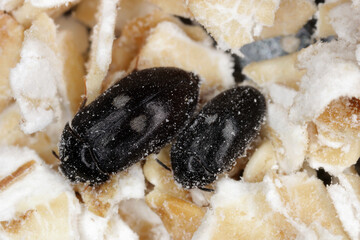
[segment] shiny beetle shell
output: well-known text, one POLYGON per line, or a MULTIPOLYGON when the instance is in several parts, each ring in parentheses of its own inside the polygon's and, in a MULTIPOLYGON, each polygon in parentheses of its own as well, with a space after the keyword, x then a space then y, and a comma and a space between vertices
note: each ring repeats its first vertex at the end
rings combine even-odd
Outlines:
POLYGON ((70 123, 66 125, 60 140, 59 151, 61 163, 60 169, 71 181, 80 182, 100 183, 109 179, 109 174, 121 171, 144 158, 149 154, 157 151, 172 139, 190 119, 197 105, 199 88, 199 78, 193 74, 176 68, 153 68, 132 73, 110 88, 90 104, 79 111, 70 123))
POLYGON ((226 91, 220 94, 206 104, 200 112, 179 135, 176 141, 171 148, 171 163, 175 180, 186 188, 202 187, 211 183, 215 180, 218 174, 228 170, 233 166, 236 158, 243 154, 249 145, 257 135, 265 118, 266 108, 265 98, 259 91, 252 87, 244 86, 240 86, 226 91))

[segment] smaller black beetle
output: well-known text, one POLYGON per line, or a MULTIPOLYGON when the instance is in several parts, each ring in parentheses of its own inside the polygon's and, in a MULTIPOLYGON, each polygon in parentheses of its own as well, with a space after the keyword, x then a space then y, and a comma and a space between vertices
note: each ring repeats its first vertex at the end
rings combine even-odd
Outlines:
POLYGON ((252 87, 246 86, 240 86, 221 93, 205 105, 200 112, 179 135, 176 141, 172 146, 171 151, 171 163, 175 180, 185 188, 200 188, 211 183, 216 180, 217 174, 230 170, 234 163, 236 158, 243 154, 248 146, 257 135, 265 118, 266 108, 266 102, 264 97, 259 91, 252 87))
POLYGON ((88 182, 92 184, 101 183, 109 179, 110 174, 123 170, 154 152, 158 150, 173 139, 178 132, 184 127, 194 112, 198 101, 199 87, 199 78, 194 74, 175 68, 153 68, 135 72, 122 79, 87 106, 79 110, 71 122, 66 125, 62 134, 59 147, 60 167, 61 172, 74 182, 88 182))

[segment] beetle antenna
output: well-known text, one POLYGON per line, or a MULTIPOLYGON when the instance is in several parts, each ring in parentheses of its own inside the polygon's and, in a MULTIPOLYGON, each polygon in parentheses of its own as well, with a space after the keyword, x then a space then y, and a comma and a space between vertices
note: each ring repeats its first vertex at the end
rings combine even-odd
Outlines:
POLYGON ((52 153, 59 161, 60 159, 57 153, 53 150, 52 149, 52 153))
POLYGON ((156 162, 164 168, 169 171, 171 171, 171 169, 157 158, 156 157, 156 162))
POLYGON ((84 108, 87 102, 87 97, 88 96, 84 95, 83 100, 79 108, 80 110, 84 108))
POLYGON ((210 192, 214 192, 214 189, 207 188, 199 187, 197 188, 203 191, 210 192))
POLYGON ((84 143, 84 140, 73 130, 71 126, 69 126, 70 131, 69 131, 72 136, 73 136, 81 142, 84 143))
POLYGON ((134 70, 132 71, 137 71, 138 67, 139 60, 139 56, 137 56, 136 60, 136 64, 134 70))

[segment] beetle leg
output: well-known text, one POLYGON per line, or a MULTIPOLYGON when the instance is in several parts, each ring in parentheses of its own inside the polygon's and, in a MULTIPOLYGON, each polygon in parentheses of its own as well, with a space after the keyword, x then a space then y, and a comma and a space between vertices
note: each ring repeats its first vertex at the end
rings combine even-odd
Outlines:
POLYGON ((87 99, 86 94, 83 98, 83 100, 79 108, 80 110, 84 108, 87 102, 87 99))
POLYGON ((203 191, 210 192, 214 192, 214 189, 207 188, 199 187, 197 188, 203 191))
POLYGON ((53 150, 52 149, 52 153, 59 161, 60 159, 57 153, 53 150))
POLYGON ((172 170, 157 158, 156 159, 157 163, 167 170, 170 171, 172 170))
POLYGON ((134 72, 138 70, 138 68, 139 56, 137 56, 136 61, 135 67, 133 71, 134 71, 134 72))

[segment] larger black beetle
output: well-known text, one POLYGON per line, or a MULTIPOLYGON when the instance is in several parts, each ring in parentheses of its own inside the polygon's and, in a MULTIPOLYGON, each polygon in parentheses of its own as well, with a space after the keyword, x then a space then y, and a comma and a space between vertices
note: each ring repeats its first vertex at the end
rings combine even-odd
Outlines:
POLYGON ((243 154, 250 143, 257 135, 264 120, 266 111, 266 104, 264 96, 257 89, 247 86, 240 86, 221 93, 205 105, 203 109, 199 113, 179 135, 176 141, 172 146, 171 151, 171 163, 175 180, 186 188, 202 187, 211 183, 215 180, 218 174, 224 171, 230 170, 237 157, 243 154))
POLYGON ((71 122, 66 125, 61 138, 59 149, 61 163, 60 170, 72 181, 88 182, 92 184, 104 182, 109 178, 109 174, 123 170, 142 159, 149 154, 158 150, 171 140, 187 122, 195 110, 198 101, 199 83, 199 78, 195 75, 176 68, 153 68, 135 72, 121 80, 101 95, 89 105, 81 109, 75 116, 71 122))

